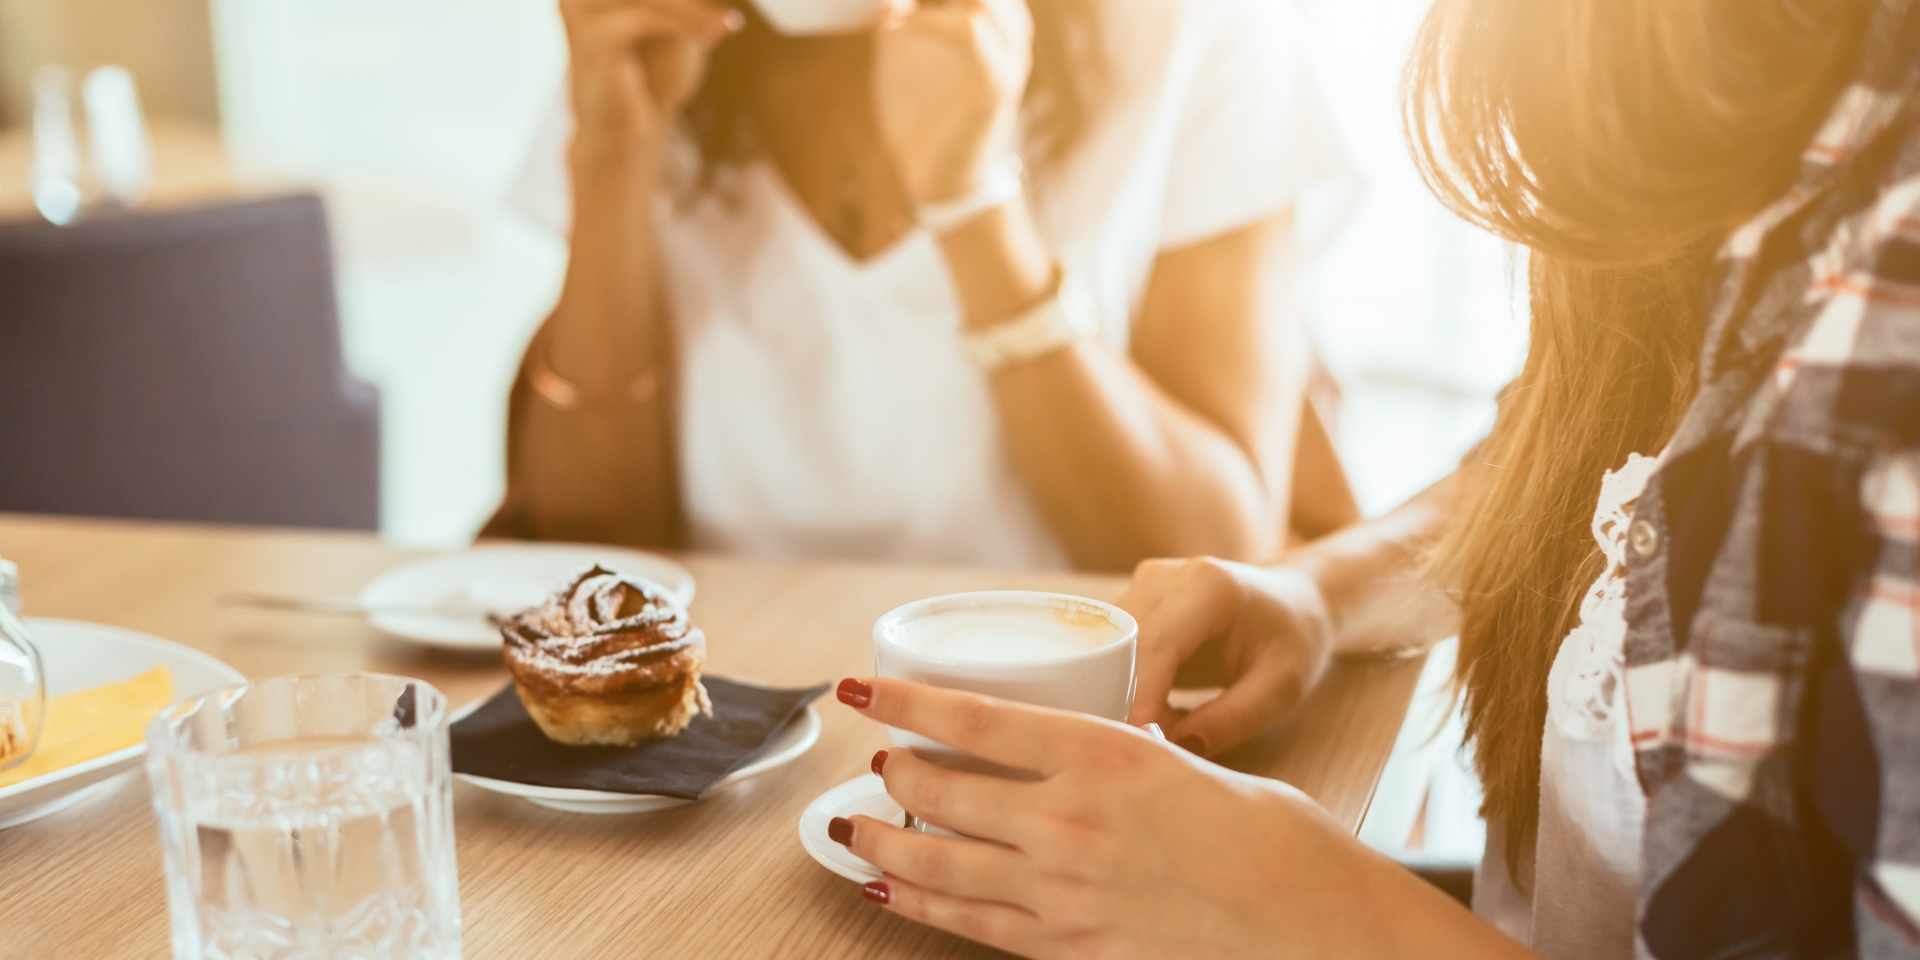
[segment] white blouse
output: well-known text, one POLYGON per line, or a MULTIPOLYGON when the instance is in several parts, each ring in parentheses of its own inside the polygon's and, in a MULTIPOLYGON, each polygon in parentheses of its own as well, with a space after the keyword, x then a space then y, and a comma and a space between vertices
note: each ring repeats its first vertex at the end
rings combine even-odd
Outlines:
MULTIPOLYGON (((961 312, 941 253, 932 236, 918 229, 866 261, 856 261, 820 229, 771 164, 747 165, 720 196, 661 202, 659 217, 667 290, 679 347, 682 488, 694 547, 772 557, 840 557, 1021 567, 1064 567, 1065 552, 1042 521, 1008 459, 988 386, 960 349, 961 312)), ((1310 182, 1340 170, 1343 159, 1307 74, 1292 10, 1285 0, 1105 0, 1102 25, 1111 69, 1110 99, 1086 143, 1031 191, 1037 218, 1057 257, 1090 286, 1103 309, 1107 342, 1122 351, 1157 254, 1275 216, 1310 182)), ((563 154, 570 124, 563 114, 546 128, 514 194, 518 205, 564 230, 568 208, 563 154)))
POLYGON ((1475 878, 1474 910, 1548 960, 1629 960, 1636 952, 1636 911, 1645 802, 1637 777, 1623 690, 1627 532, 1632 519, 1631 504, 1641 495, 1659 460, 1634 454, 1623 467, 1604 478, 1592 530, 1609 564, 1582 601, 1580 623, 1562 642, 1548 679, 1548 713, 1542 744, 1538 833, 1531 861, 1531 897, 1509 878, 1498 824, 1489 824, 1489 844, 1475 878))

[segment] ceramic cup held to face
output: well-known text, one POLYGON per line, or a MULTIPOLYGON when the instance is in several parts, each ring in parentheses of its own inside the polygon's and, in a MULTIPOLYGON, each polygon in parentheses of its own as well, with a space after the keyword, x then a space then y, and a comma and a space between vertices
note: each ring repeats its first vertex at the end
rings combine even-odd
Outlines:
MULTIPOLYGON (((904 605, 879 618, 874 627, 876 674, 1125 722, 1134 696, 1138 625, 1128 613, 1108 603, 1060 594, 1023 591, 993 591, 942 596, 904 605)), ((888 728, 894 747, 911 748, 954 767, 993 770, 990 766, 911 732, 888 728)))
POLYGON ((774 29, 783 35, 796 36, 820 35, 857 32, 876 24, 887 9, 902 5, 898 0, 753 0, 754 5, 774 29))

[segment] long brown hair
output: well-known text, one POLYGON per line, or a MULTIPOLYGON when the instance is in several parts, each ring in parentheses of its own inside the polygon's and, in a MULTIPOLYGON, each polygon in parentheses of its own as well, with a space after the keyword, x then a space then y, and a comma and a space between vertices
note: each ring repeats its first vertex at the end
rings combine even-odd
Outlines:
MULTIPOLYGON (((1082 141, 1094 123, 1108 79, 1101 38, 1098 0, 1032 0, 1030 7, 1034 23, 1033 60, 1023 105, 1023 131, 1029 157, 1043 169, 1060 161, 1082 141)), ((779 42, 779 36, 749 2, 734 0, 746 19, 744 30, 722 42, 711 55, 703 82, 684 109, 683 121, 700 155, 700 183, 710 185, 717 170, 755 158, 760 148, 753 131, 751 98, 759 87, 757 71, 768 61, 768 46, 779 42)))
POLYGON ((1459 215, 1529 249, 1531 341, 1524 369, 1503 395, 1493 433, 1463 467, 1470 481, 1455 523, 1436 551, 1436 570, 1455 591, 1462 611, 1459 676, 1489 820, 1503 825, 1509 869, 1516 867, 1535 830, 1547 676, 1561 640, 1577 622, 1579 600, 1603 565, 1589 529, 1602 475, 1635 451, 1652 456, 1669 438, 1692 392, 1701 340, 1702 287, 1713 253, 1731 229, 1792 185, 1800 155, 1847 77, 1870 0, 1438 0, 1422 27, 1405 80, 1406 123, 1417 163, 1437 195, 1459 215))

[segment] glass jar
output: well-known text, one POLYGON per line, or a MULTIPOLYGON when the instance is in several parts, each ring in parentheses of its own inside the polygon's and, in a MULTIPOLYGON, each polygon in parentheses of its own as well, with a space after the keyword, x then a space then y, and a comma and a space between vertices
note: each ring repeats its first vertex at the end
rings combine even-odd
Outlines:
POLYGON ((19 608, 17 570, 11 563, 0 559, 0 770, 6 770, 23 762, 31 755, 38 743, 45 710, 45 683, 42 662, 25 626, 16 614, 19 608))

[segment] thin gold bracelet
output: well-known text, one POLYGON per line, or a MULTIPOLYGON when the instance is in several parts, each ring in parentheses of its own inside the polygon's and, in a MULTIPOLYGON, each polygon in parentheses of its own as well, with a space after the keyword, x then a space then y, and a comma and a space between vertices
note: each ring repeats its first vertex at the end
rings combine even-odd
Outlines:
POLYGON ((659 379, 655 373, 647 372, 633 378, 622 388, 602 391, 591 391, 562 377, 553 371, 548 356, 548 338, 543 335, 530 347, 527 374, 530 387, 547 404, 559 410, 571 412, 587 412, 648 403, 658 395, 659 379))

